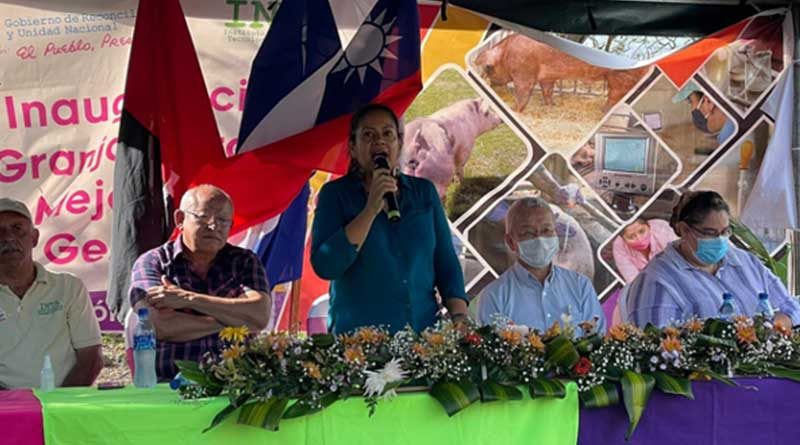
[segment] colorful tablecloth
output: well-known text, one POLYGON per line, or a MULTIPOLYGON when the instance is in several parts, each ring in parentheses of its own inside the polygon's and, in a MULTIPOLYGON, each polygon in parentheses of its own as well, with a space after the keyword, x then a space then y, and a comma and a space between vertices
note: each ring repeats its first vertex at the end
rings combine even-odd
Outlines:
POLYGON ((45 444, 50 445, 73 444, 90 445, 111 443, 115 445, 244 444, 271 443, 284 445, 295 444, 411 444, 415 445, 456 443, 460 445, 493 443, 506 445, 525 444, 572 445, 576 443, 578 431, 578 399, 575 385, 570 385, 566 399, 527 399, 511 402, 477 403, 449 419, 436 400, 426 393, 405 393, 387 402, 380 403, 374 416, 370 418, 364 400, 358 397, 338 402, 320 413, 296 419, 282 420, 278 433, 236 424, 235 415, 209 433, 200 433, 228 402, 221 398, 199 401, 180 401, 176 393, 161 385, 153 389, 126 388, 119 390, 101 391, 91 388, 66 388, 47 393, 37 393, 43 408, 45 444))
POLYGON ((0 444, 19 445, 43 445, 42 420, 42 412, 40 403, 31 390, 25 389, 18 390, 0 391, 0 444))

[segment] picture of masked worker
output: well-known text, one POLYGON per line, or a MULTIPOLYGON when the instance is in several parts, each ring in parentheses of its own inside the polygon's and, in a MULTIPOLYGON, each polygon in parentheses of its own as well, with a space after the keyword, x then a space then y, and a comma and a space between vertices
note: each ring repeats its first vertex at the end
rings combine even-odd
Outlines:
POLYGON ((638 218, 624 229, 620 236, 614 240, 612 251, 614 260, 617 270, 622 276, 626 283, 632 282, 649 261, 659 253, 671 242, 678 238, 667 221, 659 219, 647 220, 643 218, 638 218))
POLYGON ((700 132, 715 137, 717 142, 721 144, 735 133, 735 127, 732 121, 724 114, 722 110, 711 101, 694 81, 689 81, 672 99, 673 103, 678 103, 686 100, 691 105, 691 116, 693 124, 700 132))

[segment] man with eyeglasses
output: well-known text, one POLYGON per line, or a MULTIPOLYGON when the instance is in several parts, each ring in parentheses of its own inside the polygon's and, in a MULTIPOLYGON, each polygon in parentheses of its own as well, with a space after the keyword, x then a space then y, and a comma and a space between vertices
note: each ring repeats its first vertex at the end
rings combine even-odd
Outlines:
POLYGON ((753 255, 730 244, 728 239, 731 234, 729 207, 718 193, 711 191, 686 193, 673 211, 671 224, 680 238, 667 246, 663 252, 653 259, 628 287, 625 307, 627 320, 641 327, 649 323, 660 326, 683 322, 692 317, 706 318, 717 317, 724 293, 732 294, 736 314, 750 316, 755 315, 759 293, 767 293, 775 311, 775 323, 790 328, 800 322, 800 305, 788 293, 780 279, 773 274, 753 255))
POLYGON ((265 271, 260 261, 252 251, 227 244, 228 234, 232 224, 233 204, 226 192, 212 185, 201 185, 187 191, 174 215, 176 225, 180 232, 179 237, 141 255, 134 265, 129 296, 132 308, 150 307, 150 317, 156 331, 157 343, 156 371, 160 381, 171 379, 178 371, 174 364, 175 360, 199 361, 206 352, 219 352, 221 347, 218 331, 227 326, 246 326, 252 331, 264 330, 269 320, 271 301, 265 271))
MULTIPOLYGON (((594 321, 598 332, 605 332, 606 326, 604 314, 590 280, 582 274, 552 264, 559 248, 554 214, 548 203, 538 198, 524 198, 514 202, 507 212, 505 241, 515 258, 515 263, 497 279, 484 289, 478 301, 478 317, 480 324, 490 324, 497 315, 509 319, 516 324, 543 331, 557 322, 562 325, 568 318, 575 326, 585 321, 594 321)), ((577 328, 576 334, 581 334, 581 328, 577 328)))

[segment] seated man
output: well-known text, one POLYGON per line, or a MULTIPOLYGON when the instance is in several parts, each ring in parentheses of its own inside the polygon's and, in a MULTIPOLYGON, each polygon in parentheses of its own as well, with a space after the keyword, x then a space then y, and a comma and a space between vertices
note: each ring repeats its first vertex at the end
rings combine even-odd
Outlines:
MULTIPOLYGON (((582 274, 551 264, 560 247, 556 234, 554 215, 548 203, 538 198, 523 198, 512 204, 506 216, 506 231, 505 240, 515 257, 515 263, 498 278, 484 289, 478 303, 478 317, 480 324, 490 324, 494 315, 498 314, 510 319, 515 323, 544 331, 555 322, 562 323, 562 315, 568 314, 574 324, 597 319, 597 332, 605 332, 605 317, 590 279, 582 274)), ((582 333, 577 329, 576 334, 582 333)))
POLYGON ((174 215, 176 225, 180 232, 179 237, 141 255, 133 266, 129 299, 133 308, 148 307, 157 338, 156 373, 161 381, 173 378, 178 371, 174 360, 199 361, 206 352, 218 353, 221 345, 217 334, 224 326, 246 326, 255 332, 267 327, 271 303, 265 270, 254 252, 226 243, 232 222, 233 204, 229 196, 222 190, 211 185, 201 185, 187 191, 174 215))
POLYGON ((80 280, 71 274, 50 272, 32 258, 32 249, 38 244, 39 232, 33 225, 30 212, 24 203, 7 198, 0 198, 0 388, 35 387, 40 386, 40 373, 46 355, 50 355, 56 386, 90 386, 103 368, 102 343, 99 325, 86 288, 80 280))

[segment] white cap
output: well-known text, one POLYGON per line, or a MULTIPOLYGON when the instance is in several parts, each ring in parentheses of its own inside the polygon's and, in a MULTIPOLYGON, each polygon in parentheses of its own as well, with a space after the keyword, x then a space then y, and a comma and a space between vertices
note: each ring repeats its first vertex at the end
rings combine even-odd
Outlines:
POLYGON ((30 212, 27 206, 23 202, 19 201, 9 198, 0 198, 0 212, 12 212, 17 213, 23 216, 32 221, 32 217, 30 212))

